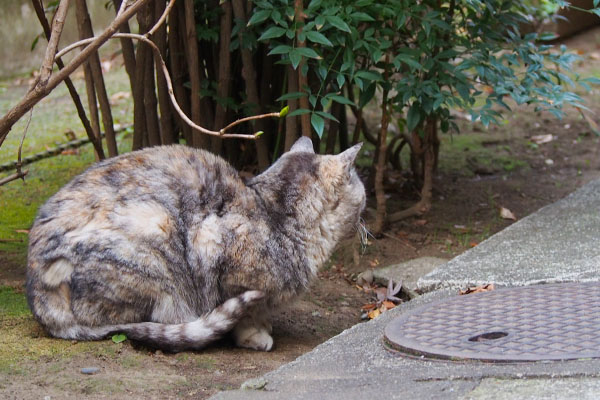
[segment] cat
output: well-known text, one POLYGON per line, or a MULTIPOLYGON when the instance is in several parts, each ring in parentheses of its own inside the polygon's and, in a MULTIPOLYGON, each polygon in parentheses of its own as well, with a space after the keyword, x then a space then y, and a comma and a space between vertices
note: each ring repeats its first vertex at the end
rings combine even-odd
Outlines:
POLYGON ((41 207, 30 231, 26 287, 28 303, 37 321, 54 337, 78 340, 98 340, 122 331, 130 339, 171 352, 199 349, 231 332, 237 346, 266 351, 273 349, 269 314, 305 290, 321 265, 328 259, 337 243, 354 232, 365 204, 365 190, 353 166, 361 143, 337 155, 316 155, 310 138, 302 137, 266 171, 246 181, 224 160, 208 152, 178 145, 154 147, 126 154, 97 163, 72 180, 41 207))

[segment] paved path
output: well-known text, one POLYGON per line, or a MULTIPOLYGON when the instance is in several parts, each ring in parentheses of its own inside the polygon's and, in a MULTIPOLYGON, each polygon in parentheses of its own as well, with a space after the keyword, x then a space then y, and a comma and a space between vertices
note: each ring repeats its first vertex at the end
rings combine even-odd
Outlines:
POLYGON ((545 362, 510 364, 496 364, 477 362, 432 361, 405 357, 388 351, 382 341, 384 328, 393 318, 418 306, 456 295, 456 289, 475 284, 492 282, 506 286, 519 286, 550 282, 579 282, 600 280, 600 180, 591 183, 564 199, 547 207, 520 221, 420 279, 416 285, 430 292, 388 312, 372 321, 354 326, 292 362, 244 386, 257 388, 224 392, 215 395, 213 399, 407 399, 600 399, 600 359, 559 362, 545 362))

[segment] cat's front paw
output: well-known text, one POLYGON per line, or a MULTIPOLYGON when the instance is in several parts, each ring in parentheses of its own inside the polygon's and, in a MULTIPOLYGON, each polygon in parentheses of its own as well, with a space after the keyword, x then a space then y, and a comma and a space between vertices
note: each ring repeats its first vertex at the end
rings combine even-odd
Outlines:
POLYGON ((244 330, 236 332, 235 338, 237 347, 249 348, 260 351, 270 351, 273 346, 273 339, 266 330, 260 329, 255 328, 257 327, 250 327, 244 330))

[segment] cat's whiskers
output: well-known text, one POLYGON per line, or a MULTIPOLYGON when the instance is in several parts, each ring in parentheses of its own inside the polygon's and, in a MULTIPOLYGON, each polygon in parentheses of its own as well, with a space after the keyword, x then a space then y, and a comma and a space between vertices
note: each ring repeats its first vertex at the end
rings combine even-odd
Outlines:
POLYGON ((363 218, 361 217, 357 223, 356 225, 357 231, 359 237, 361 250, 361 253, 364 254, 368 245, 368 238, 369 236, 373 238, 375 237, 369 232, 369 231, 363 218))

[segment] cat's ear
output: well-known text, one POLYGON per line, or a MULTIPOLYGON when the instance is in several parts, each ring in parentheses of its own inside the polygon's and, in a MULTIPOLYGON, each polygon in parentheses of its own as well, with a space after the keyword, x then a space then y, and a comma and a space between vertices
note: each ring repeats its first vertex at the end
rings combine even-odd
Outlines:
POLYGON ((303 136, 297 140, 293 145, 289 151, 290 153, 295 152, 305 152, 314 153, 313 145, 311 139, 305 136, 303 136))
POLYGON ((362 142, 353 146, 341 153, 337 156, 344 166, 345 170, 349 171, 353 166, 358 153, 361 148, 363 143, 362 142))

